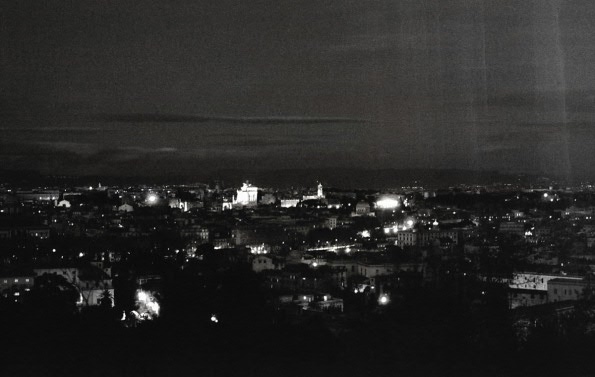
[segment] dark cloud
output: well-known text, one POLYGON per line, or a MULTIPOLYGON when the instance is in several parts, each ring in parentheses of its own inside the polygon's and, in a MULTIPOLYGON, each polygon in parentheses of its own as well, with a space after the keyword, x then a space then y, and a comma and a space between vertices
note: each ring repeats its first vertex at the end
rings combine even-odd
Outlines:
MULTIPOLYGON (((81 0, 74 5, 67 2, 23 0, 4 3, 0 15, 0 142, 8 145, 15 140, 38 142, 60 154, 82 156, 147 160, 160 172, 180 168, 217 156, 212 166, 228 167, 245 166, 326 166, 403 167, 544 170, 560 175, 594 175, 595 158, 588 140, 590 126, 595 124, 595 23, 595 3, 589 0, 403 0, 343 1, 323 0, 183 1, 111 1, 81 0)), ((37 152, 20 143, 11 153, 18 161, 37 152)), ((94 169, 100 169, 95 160, 73 160, 63 166, 87 164, 94 169)), ((121 169, 106 162, 101 169, 121 169)), ((49 166, 31 158, 31 165, 49 166)))
POLYGON ((92 119, 103 122, 136 123, 197 123, 212 122, 227 123, 250 124, 339 124, 343 123, 362 124, 372 123, 369 120, 350 118, 316 117, 291 116, 277 117, 242 117, 220 116, 204 116, 190 115, 168 114, 103 114, 90 117, 92 119))

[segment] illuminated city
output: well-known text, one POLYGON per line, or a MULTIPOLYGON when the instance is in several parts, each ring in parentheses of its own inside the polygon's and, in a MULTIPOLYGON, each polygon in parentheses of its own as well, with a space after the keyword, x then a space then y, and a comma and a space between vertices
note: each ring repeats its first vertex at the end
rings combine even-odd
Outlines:
POLYGON ((559 0, 189 1, 18 1, 4 1, 0 10, 0 377, 58 376, 357 377, 458 377, 595 376, 595 85, 595 0, 559 0))
MULTIPOLYGON (((445 189, 417 186, 386 189, 349 189, 316 183, 311 186, 280 188, 255 186, 243 183, 227 188, 209 183, 117 186, 99 185, 24 188, 9 184, 0 186, 0 242, 2 253, 1 299, 6 313, 26 311, 21 320, 42 324, 66 321, 104 327, 112 336, 119 337, 138 330, 160 342, 172 330, 180 340, 189 341, 186 331, 198 331, 206 346, 219 343, 218 336, 237 338, 252 332, 241 328, 247 322, 274 339, 278 331, 304 331, 314 325, 321 343, 351 341, 348 335, 379 326, 398 326, 386 333, 401 340, 441 331, 481 331, 476 322, 485 321, 488 333, 465 341, 459 347, 475 347, 497 335, 502 348, 493 352, 510 357, 530 357, 536 336, 556 317, 556 332, 578 326, 587 334, 595 319, 591 314, 591 284, 595 244, 595 185, 585 184, 569 187, 541 178, 532 183, 501 183, 493 185, 461 185, 445 189), (428 314, 456 304, 453 315, 466 317, 461 323, 444 314, 428 314), (427 316, 422 323, 401 316, 427 316), (295 206, 283 206, 283 200, 295 200, 295 206), (360 331, 351 323, 358 320, 363 327, 360 331)), ((456 341, 443 334, 428 343, 456 341)))

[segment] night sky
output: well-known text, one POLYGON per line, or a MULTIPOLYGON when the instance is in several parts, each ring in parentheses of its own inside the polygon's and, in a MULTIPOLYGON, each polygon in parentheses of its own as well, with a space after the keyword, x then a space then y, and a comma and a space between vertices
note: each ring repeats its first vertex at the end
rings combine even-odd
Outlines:
POLYGON ((161 175, 176 173, 191 176, 199 171, 223 169, 364 168, 450 168, 542 173, 577 178, 595 178, 595 2, 591 0, 369 0, 137 1, 79 0, 75 1, 5 0, 0 6, 0 156, 3 169, 30 169, 52 174, 161 175))

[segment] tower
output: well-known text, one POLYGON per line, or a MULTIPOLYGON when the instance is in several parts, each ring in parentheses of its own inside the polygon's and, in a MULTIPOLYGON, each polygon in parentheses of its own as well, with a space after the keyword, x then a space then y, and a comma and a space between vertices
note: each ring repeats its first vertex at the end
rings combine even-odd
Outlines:
POLYGON ((323 187, 321 183, 319 183, 317 187, 318 187, 317 190, 317 196, 319 199, 324 198, 323 189, 323 187))

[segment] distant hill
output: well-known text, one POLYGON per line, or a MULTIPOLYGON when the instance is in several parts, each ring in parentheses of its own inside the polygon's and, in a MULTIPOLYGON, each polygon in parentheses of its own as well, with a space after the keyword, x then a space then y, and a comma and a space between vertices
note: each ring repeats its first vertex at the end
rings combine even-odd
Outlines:
POLYGON ((406 186, 422 186, 431 188, 446 187, 461 184, 489 184, 497 182, 510 183, 527 183, 536 178, 525 175, 502 174, 498 172, 488 171, 449 170, 427 169, 383 169, 373 170, 357 168, 353 169, 341 168, 334 169, 330 168, 322 168, 320 169, 291 169, 247 172, 239 170, 223 170, 214 174, 214 178, 224 181, 226 186, 237 185, 243 180, 249 180, 258 186, 284 187, 289 186, 314 186, 317 181, 338 188, 386 188, 406 186))
POLYGON ((43 175, 34 171, 0 170, 0 182, 24 185, 50 185, 54 186, 71 185, 94 185, 100 182, 105 185, 126 184, 149 184, 211 182, 217 181, 226 187, 232 187, 239 186, 243 181, 248 180, 261 187, 314 186, 319 180, 326 186, 332 186, 338 188, 375 188, 379 189, 406 186, 423 186, 427 188, 441 188, 461 184, 475 184, 482 185, 496 183, 528 183, 536 181, 536 177, 525 175, 504 174, 493 171, 475 171, 451 169, 447 170, 431 169, 401 169, 322 168, 318 169, 283 169, 279 170, 239 169, 224 169, 213 172, 209 171, 201 171, 194 175, 175 175, 153 177, 147 176, 69 176, 43 175))

